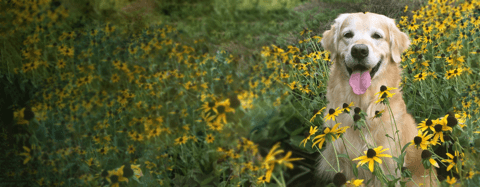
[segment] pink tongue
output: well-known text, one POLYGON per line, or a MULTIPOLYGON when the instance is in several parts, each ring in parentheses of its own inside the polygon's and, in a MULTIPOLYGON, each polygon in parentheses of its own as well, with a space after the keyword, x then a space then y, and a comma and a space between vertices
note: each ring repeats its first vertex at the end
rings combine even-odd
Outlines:
POLYGON ((368 88, 371 84, 371 80, 370 73, 367 71, 362 74, 358 73, 356 73, 352 74, 350 78, 349 83, 352 88, 353 92, 358 95, 364 94, 368 88))

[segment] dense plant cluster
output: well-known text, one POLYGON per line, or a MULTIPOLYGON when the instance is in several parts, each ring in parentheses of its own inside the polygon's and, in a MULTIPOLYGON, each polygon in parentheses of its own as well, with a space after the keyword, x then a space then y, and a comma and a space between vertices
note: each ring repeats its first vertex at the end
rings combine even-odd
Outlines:
MULTIPOLYGON (((335 116, 348 114, 360 121, 373 117, 355 110, 355 103, 347 103, 335 109, 326 109, 325 94, 330 65, 329 56, 319 45, 321 36, 309 37, 307 28, 300 32, 306 38, 291 46, 264 45, 259 58, 247 65, 248 71, 239 71, 239 58, 226 51, 204 51, 203 39, 185 42, 175 27, 160 22, 132 31, 111 22, 80 23, 59 1, 41 0, 2 0, 0 17, 4 20, 0 29, 0 39, 3 43, 0 53, 0 74, 2 85, 9 85, 2 94, 2 111, 12 111, 2 114, 2 147, 7 152, 1 156, 4 167, 1 177, 29 186, 139 186, 162 185, 166 186, 231 185, 239 186, 288 185, 315 167, 310 161, 317 159, 323 145, 341 138, 347 128, 363 129, 362 125, 347 127, 323 127, 324 120, 335 120, 335 116), (299 174, 284 172, 284 168, 295 169, 298 165, 306 171, 299 174), (331 112, 325 118, 321 115, 326 110, 331 112)), ((479 2, 475 1, 455 4, 432 0, 420 10, 413 11, 414 17, 403 17, 398 26, 410 35, 412 45, 402 58, 403 75, 402 88, 407 105, 419 122, 419 138, 413 139, 411 145, 425 150, 425 167, 437 166, 447 171, 438 173, 435 180, 466 185, 478 183, 479 113, 480 106, 478 77, 479 60, 479 2)), ((365 169, 374 171, 376 158, 388 159, 381 147, 372 147, 361 157, 349 157, 365 169)), ((332 184, 358 186, 369 182, 356 179, 345 179, 339 170, 332 184)), ((380 90, 379 101, 388 104, 388 97, 381 97, 390 89, 380 90)), ((386 184, 397 179, 386 176, 386 184)), ((385 177, 378 172, 373 172, 379 177, 385 177)), ((408 181, 408 174, 401 177, 408 181)))

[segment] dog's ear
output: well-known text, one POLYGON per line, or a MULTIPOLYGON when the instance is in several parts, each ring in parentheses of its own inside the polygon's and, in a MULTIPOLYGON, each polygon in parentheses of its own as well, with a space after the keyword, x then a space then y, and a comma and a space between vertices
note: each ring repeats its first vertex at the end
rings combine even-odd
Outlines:
POLYGON ((404 51, 407 50, 410 44, 410 40, 407 34, 404 33, 400 31, 396 25, 394 20, 389 18, 389 28, 390 46, 390 50, 391 56, 394 62, 398 63, 401 62, 401 56, 404 51))
POLYGON ((331 29, 324 32, 323 35, 321 42, 322 45, 325 50, 330 51, 331 61, 333 61, 337 55, 337 43, 341 26, 344 21, 351 14, 342 14, 336 18, 334 23, 331 27, 331 29))
POLYGON ((321 43, 322 46, 325 50, 330 51, 331 60, 333 61, 336 55, 336 50, 337 44, 336 46, 335 31, 335 25, 332 25, 330 30, 325 31, 322 38, 321 43))

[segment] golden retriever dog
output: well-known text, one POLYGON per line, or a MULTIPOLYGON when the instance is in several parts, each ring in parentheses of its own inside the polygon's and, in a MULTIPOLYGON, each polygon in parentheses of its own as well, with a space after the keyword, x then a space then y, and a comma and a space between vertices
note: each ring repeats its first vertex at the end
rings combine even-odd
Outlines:
MULTIPOLYGON (((367 114, 366 125, 363 129, 364 135, 363 139, 359 129, 349 128, 343 135, 345 142, 338 138, 333 144, 338 154, 349 154, 351 159, 339 157, 340 170, 349 180, 355 178, 350 160, 365 155, 363 151, 381 146, 388 151, 382 153, 397 157, 400 153, 399 142, 403 146, 414 139, 417 134, 417 130, 415 122, 411 115, 407 113, 405 104, 399 86, 401 79, 401 55, 410 45, 409 37, 397 28, 394 20, 382 15, 371 13, 351 13, 340 15, 330 29, 323 33, 322 46, 331 53, 332 66, 330 68, 330 75, 328 83, 326 97, 329 102, 325 111, 325 117, 331 109, 341 108, 346 103, 354 102, 354 108, 358 107, 367 114), (395 122, 391 121, 387 106, 381 103, 375 103, 379 98, 377 94, 382 86, 399 88, 389 92, 395 94, 389 100, 395 122), (375 111, 385 111, 381 117, 373 119, 375 111), (398 136, 394 133, 398 127, 398 136), (396 139, 388 138, 386 134, 396 139), (364 137, 370 146, 365 143, 364 137)), ((412 174, 416 184, 422 183, 426 185, 430 184, 429 179, 421 176, 428 174, 421 162, 421 149, 417 149, 413 146, 408 146, 404 165, 412 174)), ((331 180, 335 174, 331 166, 337 168, 337 162, 332 143, 327 143, 326 148, 322 153, 325 158, 321 157, 317 169, 317 174, 324 179, 331 180)), ((386 176, 390 174, 396 177, 401 176, 401 171, 394 172, 398 165, 393 159, 383 157, 380 166, 386 176)), ((353 127, 354 122, 351 115, 343 113, 336 117, 337 123, 341 123, 340 127, 347 126, 353 127)), ((374 176, 370 171, 358 167, 358 179, 365 179, 364 184, 374 176)), ((381 181, 375 178, 368 184, 374 186, 382 186, 381 181)), ((335 125, 335 121, 329 120, 325 125, 331 128, 335 125)), ((410 182, 406 186, 414 186, 414 183, 410 182)), ((355 167, 358 161, 352 161, 355 167)))

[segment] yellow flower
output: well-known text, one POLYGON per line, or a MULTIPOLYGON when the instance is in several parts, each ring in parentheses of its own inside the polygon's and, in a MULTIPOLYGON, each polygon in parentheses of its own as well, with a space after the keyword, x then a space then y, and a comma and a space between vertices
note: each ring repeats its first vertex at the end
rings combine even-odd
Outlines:
POLYGON ((135 152, 135 147, 133 145, 129 145, 128 149, 128 153, 131 154, 135 152))
POLYGON ((363 185, 363 183, 364 179, 355 179, 357 180, 351 179, 353 180, 347 181, 347 186, 353 186, 358 187, 363 185))
POLYGON ((292 153, 290 150, 284 157, 277 160, 277 161, 278 164, 282 164, 286 166, 290 169, 293 169, 293 163, 292 165, 291 161, 296 161, 305 159, 303 158, 291 158, 289 157, 293 154, 292 153))
POLYGON ((305 139, 301 141, 300 146, 303 142, 305 148, 305 145, 308 139, 309 141, 310 137, 310 136, 314 135, 318 130, 318 126, 315 126, 313 129, 313 126, 310 126, 310 130, 308 135, 305 139))
POLYGON ((439 138, 441 143, 445 142, 444 141, 444 136, 443 132, 446 131, 452 131, 452 128, 448 126, 447 125, 447 116, 442 119, 438 120, 436 120, 436 124, 434 127, 434 136, 431 142, 433 145, 437 145, 438 143, 439 138))
POLYGON ((380 92, 377 92, 375 95, 379 94, 379 100, 378 100, 374 103, 383 102, 385 98, 390 98, 394 96, 392 95, 396 95, 395 94, 394 92, 393 94, 388 91, 396 89, 398 89, 393 87, 388 87, 384 85, 383 84, 380 88, 380 92))
POLYGON ((425 120, 418 124, 417 128, 421 129, 422 132, 427 131, 425 130, 429 129, 434 132, 435 131, 434 127, 436 124, 436 120, 425 119, 425 120))
POLYGON ((331 108, 329 111, 329 112, 324 118, 325 121, 331 120, 335 121, 335 117, 339 115, 343 110, 342 108, 340 111, 338 106, 336 109, 331 108))
POLYGON ((314 119, 315 119, 317 115, 322 113, 322 112, 326 107, 321 108, 323 109, 318 110, 310 120, 311 123, 314 119))
POLYGON ((320 150, 323 146, 323 144, 326 140, 326 136, 331 136, 332 140, 333 141, 341 135, 347 127, 343 127, 337 130, 338 126, 342 123, 338 123, 331 129, 327 127, 325 128, 324 133, 315 137, 314 137, 312 141, 315 141, 312 145, 313 148, 317 143, 320 150), (314 140, 319 139, 316 141, 314 140))
POLYGON ((215 140, 212 134, 208 134, 206 139, 207 143, 211 143, 215 140))
POLYGON ((451 185, 454 185, 452 184, 456 183, 456 178, 454 177, 450 178, 450 176, 447 176, 446 182, 451 185))
POLYGON ((31 151, 28 147, 24 146, 23 145, 23 149, 27 152, 21 153, 19 154, 22 155, 26 156, 26 157, 23 163, 24 164, 28 163, 28 162, 32 157, 30 153, 31 151))
POLYGON ((369 149, 366 151, 364 151, 365 156, 361 156, 357 158, 353 159, 353 161, 360 160, 357 165, 357 168, 362 165, 369 163, 369 169, 372 173, 374 170, 374 163, 377 162, 380 164, 382 164, 382 160, 378 157, 387 157, 391 158, 393 156, 386 154, 379 154, 390 149, 387 149, 389 148, 382 150, 383 147, 381 146, 378 147, 373 149, 369 149))
POLYGON ((414 81, 418 81, 425 80, 427 76, 428 75, 424 72, 422 72, 414 76, 415 77, 414 81))
POLYGON ((350 112, 350 108, 354 106, 354 104, 352 101, 350 104, 344 103, 343 106, 343 110, 342 108, 343 112, 348 113, 350 112))
POLYGON ((186 143, 188 139, 188 137, 186 136, 182 136, 176 139, 175 140, 175 145, 181 145, 186 143))
POLYGON ((421 129, 420 131, 419 129, 418 134, 411 142, 411 145, 415 145, 416 148, 420 147, 422 150, 426 150, 428 146, 430 143, 429 139, 434 135, 432 134, 428 135, 427 136, 428 132, 423 133, 423 136, 421 129))
MULTIPOLYGON (((462 163, 463 162, 461 158, 463 156, 463 152, 461 156, 458 151, 455 151, 455 156, 449 153, 446 153, 446 155, 450 158, 448 159, 443 159, 442 162, 447 163, 449 163, 449 166, 447 167, 447 171, 450 171, 457 163, 459 159, 460 163, 462 163)), ((456 169, 458 173, 458 168, 456 168, 456 169)))

